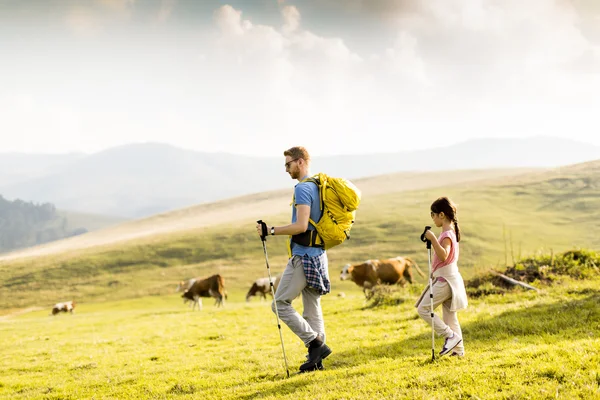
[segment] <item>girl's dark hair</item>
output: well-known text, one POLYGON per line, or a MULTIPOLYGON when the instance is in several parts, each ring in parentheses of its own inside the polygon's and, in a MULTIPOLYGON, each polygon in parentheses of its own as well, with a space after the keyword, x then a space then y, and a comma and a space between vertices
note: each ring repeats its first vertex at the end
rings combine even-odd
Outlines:
POLYGON ((443 212, 450 221, 454 223, 455 231, 457 239, 457 242, 460 242, 460 231, 458 223, 457 211, 456 206, 449 198, 445 197, 440 197, 432 203, 430 208, 432 212, 437 214, 443 212))

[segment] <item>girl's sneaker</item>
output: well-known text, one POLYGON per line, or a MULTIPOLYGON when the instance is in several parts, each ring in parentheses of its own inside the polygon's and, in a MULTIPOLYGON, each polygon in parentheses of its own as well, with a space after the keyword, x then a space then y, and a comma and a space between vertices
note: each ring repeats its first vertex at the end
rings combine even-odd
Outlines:
POLYGON ((456 333, 452 333, 454 334, 450 337, 446 338, 443 348, 439 355, 442 356, 447 354, 452 350, 462 341, 462 337, 461 337, 456 333))

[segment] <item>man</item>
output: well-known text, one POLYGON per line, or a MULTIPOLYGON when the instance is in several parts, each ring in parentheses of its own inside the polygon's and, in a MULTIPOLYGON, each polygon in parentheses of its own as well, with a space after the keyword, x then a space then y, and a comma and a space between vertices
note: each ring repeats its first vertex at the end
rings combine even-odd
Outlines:
MULTIPOLYGON (((303 342, 308 349, 307 361, 299 367, 301 372, 323 369, 321 361, 333 352, 325 343, 325 334, 323 316, 320 301, 320 296, 330 292, 330 283, 328 273, 328 262, 326 253, 321 246, 314 244, 317 234, 314 226, 309 223, 309 219, 318 222, 321 216, 319 189, 315 183, 302 181, 310 177, 310 155, 304 147, 293 147, 284 152, 286 170, 292 179, 298 180, 294 190, 291 224, 283 226, 267 226, 268 235, 290 235, 288 251, 290 258, 280 280, 272 307, 274 313, 276 306, 280 318, 303 342), (292 301, 302 293, 304 310, 302 317, 292 306, 292 301)), ((256 228, 259 235, 262 235, 262 226, 257 223, 256 228)))

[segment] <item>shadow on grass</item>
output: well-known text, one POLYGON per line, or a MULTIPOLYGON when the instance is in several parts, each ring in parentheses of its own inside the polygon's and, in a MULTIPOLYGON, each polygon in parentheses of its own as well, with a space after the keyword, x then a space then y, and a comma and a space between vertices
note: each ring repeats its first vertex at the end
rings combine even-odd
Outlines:
MULTIPOLYGON (((492 349, 498 342, 520 337, 560 336, 560 341, 574 340, 589 335, 590 330, 598 330, 598 325, 590 326, 591 322, 600 320, 600 290, 586 289, 587 298, 524 308, 508 311, 486 320, 471 322, 462 326, 463 334, 467 341, 467 349, 470 344, 481 348, 487 345, 492 349)), ((344 352, 335 352, 327 360, 327 369, 332 370, 355 367, 380 358, 398 358, 409 357, 414 358, 417 365, 424 366, 432 363, 431 359, 424 356, 431 353, 430 344, 431 337, 429 332, 389 344, 358 347, 344 352)), ((284 380, 271 389, 247 395, 241 398, 254 399, 277 395, 293 393, 301 387, 307 385, 311 380, 296 379, 284 380)), ((426 323, 423 321, 415 321, 415 323, 426 323)))

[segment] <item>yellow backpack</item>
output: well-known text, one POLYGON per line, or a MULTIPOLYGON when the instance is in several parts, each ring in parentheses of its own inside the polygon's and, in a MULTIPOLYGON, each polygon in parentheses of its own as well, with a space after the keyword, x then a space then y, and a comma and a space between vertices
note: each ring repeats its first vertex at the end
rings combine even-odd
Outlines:
POLYGON ((361 191, 351 182, 342 178, 332 177, 322 173, 317 174, 302 181, 304 182, 309 181, 315 183, 319 189, 321 209, 321 218, 318 223, 310 219, 310 223, 315 227, 318 234, 314 245, 321 247, 327 250, 342 243, 350 237, 350 231, 355 221, 355 215, 361 199, 361 191))

